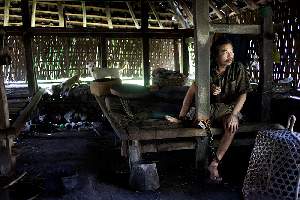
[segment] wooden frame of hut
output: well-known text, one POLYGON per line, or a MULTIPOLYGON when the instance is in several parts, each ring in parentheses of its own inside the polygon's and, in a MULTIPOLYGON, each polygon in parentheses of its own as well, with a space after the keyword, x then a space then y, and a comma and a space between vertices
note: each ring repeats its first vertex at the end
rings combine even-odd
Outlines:
MULTIPOLYGON (((187 39, 194 36, 196 75, 195 79, 199 87, 196 97, 197 113, 208 116, 210 101, 209 79, 210 63, 210 39, 214 33, 241 34, 258 35, 262 42, 262 64, 260 69, 261 101, 261 119, 267 123, 270 119, 270 105, 271 97, 268 92, 272 89, 273 74, 272 45, 272 38, 274 26, 272 19, 272 10, 262 17, 261 24, 251 24, 241 23, 242 18, 249 14, 257 17, 257 13, 253 14, 255 4, 250 5, 248 1, 244 1, 244 8, 238 7, 237 2, 225 1, 222 8, 218 6, 216 2, 207 0, 194 0, 192 8, 188 6, 188 1, 181 0, 175 1, 105 1, 99 6, 94 5, 90 2, 54 1, 29 1, 23 0, 19 1, 5 0, 0 10, 4 10, 3 19, 3 29, 7 35, 20 37, 24 48, 24 56, 26 75, 28 83, 29 94, 37 96, 32 102, 32 106, 24 108, 23 112, 20 116, 21 120, 16 120, 18 128, 25 121, 25 117, 40 99, 42 92, 38 92, 38 87, 33 60, 33 40, 42 41, 44 37, 58 36, 65 37, 97 37, 100 42, 99 51, 100 65, 105 68, 108 64, 107 56, 108 52, 108 38, 140 38, 142 47, 142 62, 145 87, 150 85, 150 49, 149 40, 155 38, 166 38, 174 40, 174 60, 175 70, 180 69, 178 47, 178 39, 181 39, 183 69, 183 73, 187 74, 189 65, 187 39), (169 6, 172 14, 160 11, 157 6, 161 2, 169 6), (116 3, 123 3, 126 9, 111 7, 116 3), (121 13, 122 17, 115 16, 114 13, 121 13), (234 24, 232 19, 241 22, 234 24), (192 23, 195 28, 190 28, 192 23), (176 20, 171 19, 175 16, 176 20)), ((172 130, 155 128, 144 130, 131 127, 125 130, 117 126, 106 107, 104 97, 96 97, 101 108, 108 118, 112 126, 122 141, 122 151, 124 155, 140 159, 140 154, 144 152, 170 151, 180 149, 196 149, 196 160, 204 162, 207 143, 206 131, 191 128, 173 129, 172 130), (141 147, 140 141, 161 141, 175 138, 193 138, 194 142, 181 142, 173 143, 155 142, 147 146, 141 147), (138 149, 134 153, 131 149, 138 149)), ((9 116, 4 84, 2 79, 1 85, 0 117, 5 120, 1 127, 1 134, 2 146, 9 150, 11 145, 6 145, 10 135, 9 131, 14 125, 10 126, 8 122, 9 116)), ((240 132, 248 132, 256 130, 262 126, 262 123, 245 127, 241 127, 240 132)), ((70 57, 65 57, 64 64, 69 65, 70 57)), ((221 130, 213 129, 214 134, 219 134, 221 130)), ((19 132, 19 128, 13 131, 13 135, 19 132)), ((70 45, 70 40, 66 40, 65 44, 70 45)), ((65 53, 71 48, 65 48, 65 53)))

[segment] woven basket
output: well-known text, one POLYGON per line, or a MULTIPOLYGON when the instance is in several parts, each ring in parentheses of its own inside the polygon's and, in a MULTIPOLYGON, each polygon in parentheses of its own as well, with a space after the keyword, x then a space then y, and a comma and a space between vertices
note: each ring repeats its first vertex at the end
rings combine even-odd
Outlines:
POLYGON ((101 96, 111 94, 110 89, 110 88, 115 85, 119 85, 121 84, 121 80, 120 78, 116 78, 114 79, 105 79, 105 81, 95 81, 90 84, 90 90, 93 95, 97 96, 101 96))

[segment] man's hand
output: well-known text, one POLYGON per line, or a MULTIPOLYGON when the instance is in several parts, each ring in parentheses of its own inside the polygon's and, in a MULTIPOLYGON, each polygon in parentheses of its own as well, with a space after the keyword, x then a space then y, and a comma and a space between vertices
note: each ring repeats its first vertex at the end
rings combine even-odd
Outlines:
POLYGON ((214 84, 212 84, 211 89, 211 93, 214 95, 219 95, 221 92, 221 87, 218 86, 214 84))
POLYGON ((225 122, 225 127, 227 130, 228 128, 231 133, 235 133, 237 130, 239 126, 239 123, 238 116, 234 114, 231 114, 227 119, 225 122))

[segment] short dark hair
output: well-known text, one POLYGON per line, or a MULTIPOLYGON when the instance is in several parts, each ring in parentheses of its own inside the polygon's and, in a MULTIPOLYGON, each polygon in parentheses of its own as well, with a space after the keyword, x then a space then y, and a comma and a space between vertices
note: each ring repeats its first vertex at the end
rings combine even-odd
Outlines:
POLYGON ((211 57, 213 60, 216 59, 217 54, 218 56, 219 47, 222 45, 227 44, 231 44, 233 47, 233 44, 231 40, 226 37, 220 37, 215 41, 214 41, 211 47, 211 57))

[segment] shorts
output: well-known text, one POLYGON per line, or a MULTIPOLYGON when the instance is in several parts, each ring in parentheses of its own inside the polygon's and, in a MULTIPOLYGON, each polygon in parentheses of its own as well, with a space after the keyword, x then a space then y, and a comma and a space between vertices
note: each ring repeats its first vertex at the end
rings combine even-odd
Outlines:
MULTIPOLYGON (((222 103, 215 103, 210 105, 210 121, 211 121, 213 126, 222 126, 223 122, 224 119, 233 112, 234 106, 235 105, 230 105, 222 103)), ((188 113, 187 114, 187 118, 191 120, 196 118, 196 111, 195 107, 191 107, 188 113)), ((241 119, 242 117, 242 116, 239 112, 238 118, 241 119)))

